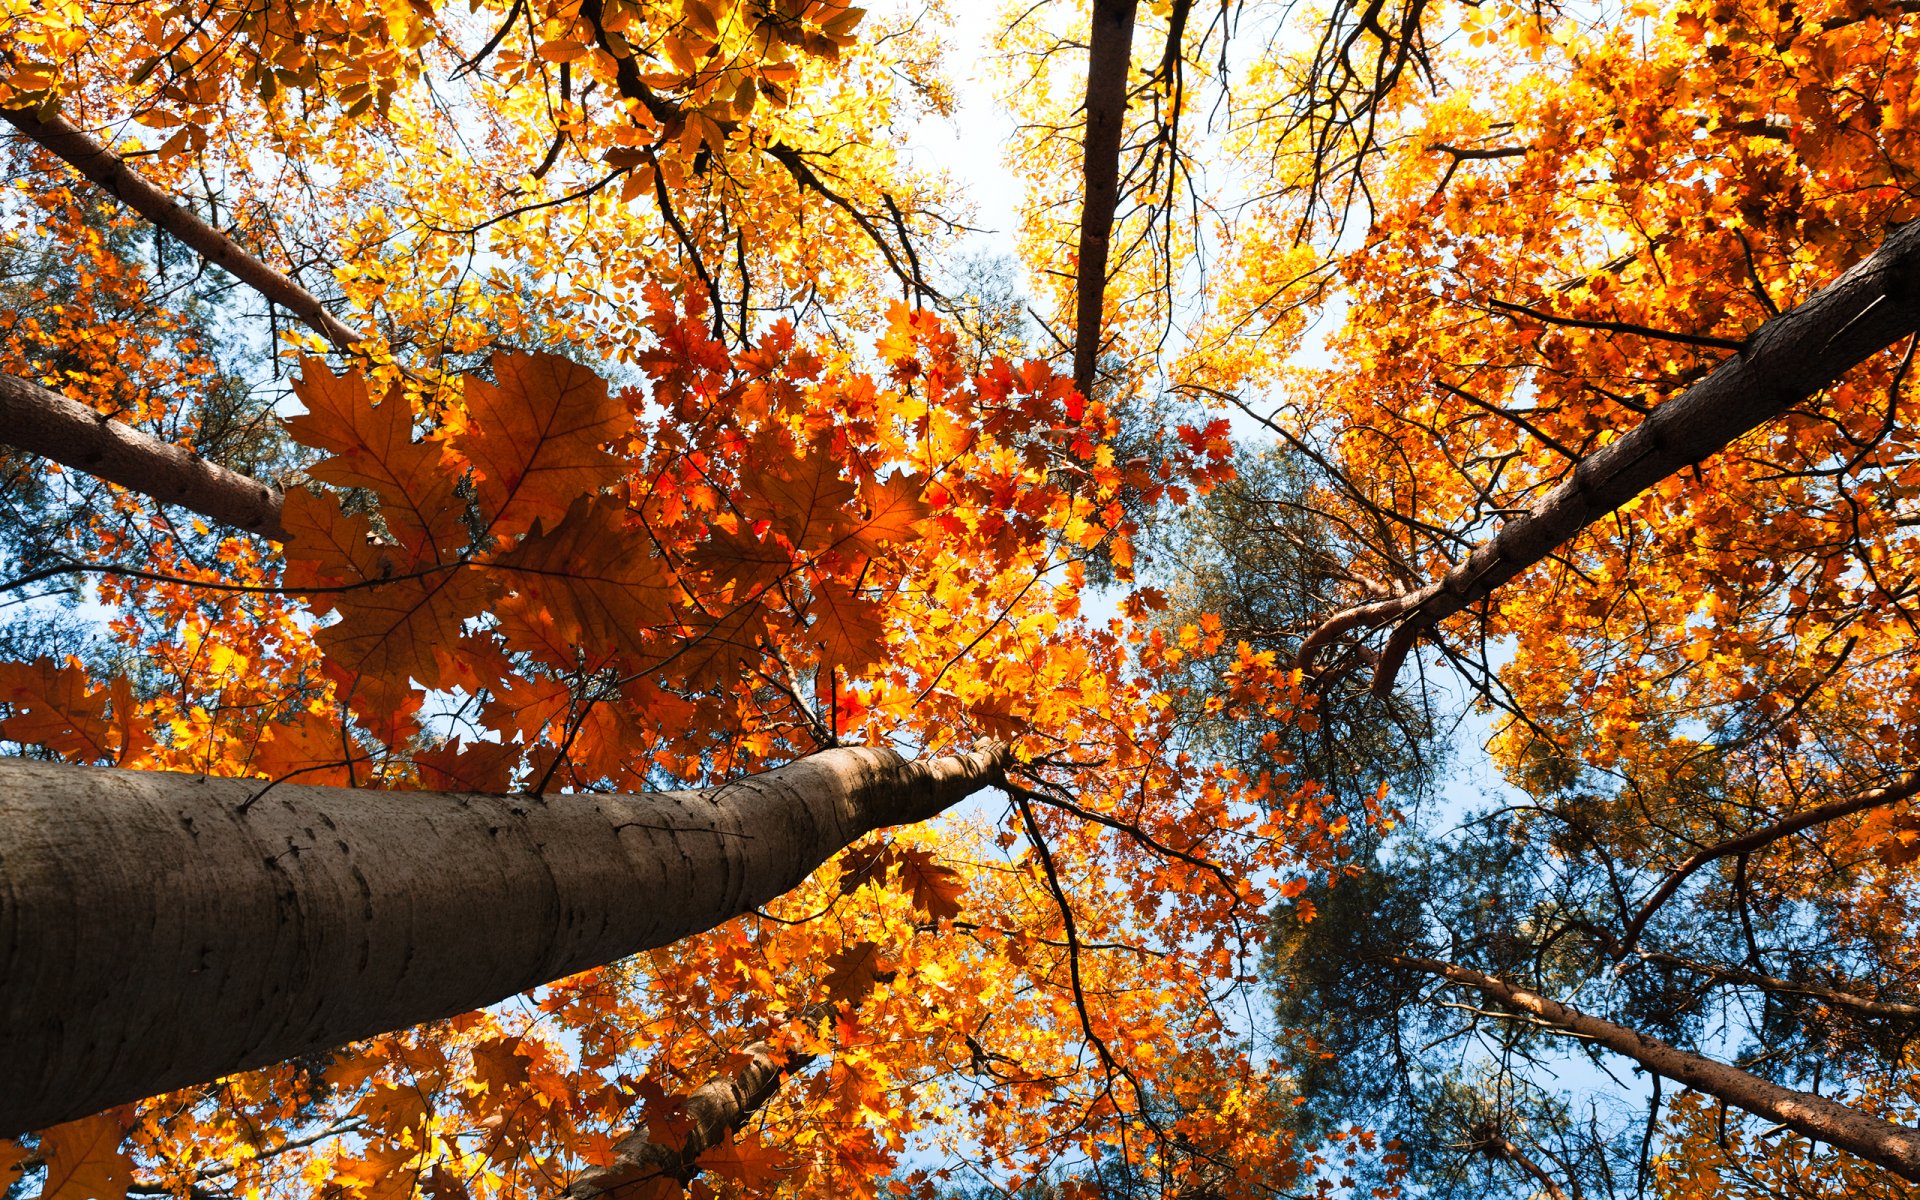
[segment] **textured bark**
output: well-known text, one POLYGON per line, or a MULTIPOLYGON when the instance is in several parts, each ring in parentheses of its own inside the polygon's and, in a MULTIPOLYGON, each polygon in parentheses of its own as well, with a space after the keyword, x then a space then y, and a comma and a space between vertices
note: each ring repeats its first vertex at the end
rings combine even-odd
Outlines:
POLYGON ((1608 1020, 1588 1015, 1540 994, 1451 963, 1410 956, 1385 956, 1384 961, 1399 967, 1421 971, 1476 990, 1502 1007, 1526 1014, 1551 1027, 1592 1042, 1633 1060, 1644 1068, 1748 1112, 1778 1122, 1814 1140, 1833 1145, 1889 1169, 1907 1180, 1920 1182, 1920 1130, 1885 1121, 1822 1096, 1786 1088, 1728 1064, 1685 1051, 1608 1020))
POLYGON ((872 829, 927 819, 1000 778, 1006 750, 990 745, 959 756, 910 763, 882 748, 836 748, 764 774, 700 791, 629 795, 508 796, 355 790, 0 760, 0 1064, 0 1136, 52 1124, 147 1095, 485 1005, 551 980, 713 927, 794 887, 825 859, 872 829))
POLYGON ((152 222, 277 305, 284 307, 338 348, 349 349, 358 336, 324 308, 316 296, 249 253, 133 169, 118 154, 58 116, 41 119, 28 110, 0 109, 0 117, 152 222))
POLYGON ((1128 97, 1127 89, 1137 0, 1094 0, 1091 17, 1086 102, 1087 125, 1083 150, 1083 206, 1079 232, 1073 379, 1082 396, 1091 396, 1100 344, 1111 231, 1118 202, 1119 157, 1128 97))
POLYGON ((1804 811, 1751 832, 1696 851, 1674 867, 1630 921, 1611 953, 1617 960, 1632 952, 1648 921, 1694 872, 1714 861, 1750 853, 1816 825, 1874 808, 1903 801, 1920 793, 1920 773, 1913 773, 1886 787, 1872 789, 1804 811))
MULTIPOLYGON (((769 1042, 759 1040, 738 1051, 739 1064, 686 1095, 680 1117, 687 1129, 677 1142, 647 1127, 638 1128, 616 1143, 612 1161, 603 1167, 593 1167, 579 1175, 559 1195, 557 1200, 596 1200, 600 1197, 619 1194, 651 1180, 664 1179, 684 1183, 699 1173, 698 1156, 726 1141, 770 1099, 789 1076, 815 1062, 816 1055, 781 1050, 769 1042)), ((802 1023, 815 1023, 829 1014, 826 1008, 811 1008, 797 1019, 802 1023)))
POLYGON ((179 446, 148 436, 81 403, 25 379, 0 374, 0 441, 147 495, 160 502, 179 506, 219 523, 277 540, 285 539, 281 526, 282 494, 276 487, 208 462, 179 446))
POLYGON ((1822 391, 1854 366, 1920 328, 1920 221, 1897 226, 1878 250, 1810 299, 1757 328, 1743 349, 1681 395, 1658 406, 1642 424, 1576 464, 1571 476, 1437 581, 1395 599, 1337 613, 1303 641, 1297 660, 1310 671, 1315 655, 1337 637, 1356 628, 1398 622, 1376 666, 1375 691, 1389 692, 1403 658, 1423 630, 1485 598, 1495 589, 1552 554, 1582 530, 1668 476, 1714 454, 1739 437, 1822 391))

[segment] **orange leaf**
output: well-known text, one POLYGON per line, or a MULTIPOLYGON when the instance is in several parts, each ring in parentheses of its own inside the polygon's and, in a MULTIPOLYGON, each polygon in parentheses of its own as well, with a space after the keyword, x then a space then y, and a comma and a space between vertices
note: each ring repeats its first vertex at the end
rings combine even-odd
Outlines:
POLYGON ((834 580, 817 580, 813 589, 812 624, 809 630, 820 646, 824 662, 856 672, 877 661, 883 653, 884 630, 881 607, 878 603, 860 598, 834 580))
POLYGON ((490 530, 498 537, 524 532, 540 519, 552 524, 563 519, 575 500, 610 485, 620 475, 621 461, 601 447, 629 431, 632 421, 624 402, 609 394, 605 381, 587 368, 551 354, 516 355, 496 354, 491 361, 495 382, 466 377, 466 428, 452 439, 452 448, 475 467, 477 493, 490 530))
POLYGON ((362 372, 357 368, 335 377, 318 358, 302 361, 302 378, 294 383, 295 394, 309 411, 284 421, 289 434, 303 444, 331 452, 331 456, 314 465, 309 472, 314 478, 343 487, 367 488, 377 493, 388 528, 411 549, 451 545, 462 539, 454 480, 439 447, 413 441, 413 411, 402 388, 396 385, 381 404, 372 405, 362 372))
POLYGON ((14 713, 0 722, 0 737, 26 744, 47 747, 72 762, 97 762, 116 759, 121 739, 107 715, 109 689, 87 689, 87 671, 75 661, 60 667, 44 655, 30 664, 12 662, 0 663, 0 698, 12 707, 14 713))
POLYGON ((716 1144, 697 1157, 696 1164, 700 1167, 735 1181, 744 1188, 756 1192, 779 1181, 780 1177, 791 1172, 796 1164, 791 1155, 767 1145, 758 1138, 716 1144))
POLYGON ((675 590, 664 563, 645 533, 628 529, 624 511, 616 501, 593 501, 585 497, 577 498, 562 520, 549 532, 538 526, 496 565, 512 575, 514 594, 498 605, 502 611, 528 620, 543 612, 560 632, 590 652, 618 651, 638 660, 648 652, 648 631, 670 621, 675 590))
POLYGON ((41 1153, 46 1163, 47 1179, 39 1200, 124 1200, 132 1181, 133 1162, 121 1148, 124 1131, 119 1109, 54 1127, 41 1135, 41 1153))
POLYGON ((515 743, 485 742, 464 743, 456 739, 441 746, 415 753, 413 759, 420 772, 423 786, 432 790, 503 794, 509 789, 513 767, 520 760, 522 747, 515 743))
POLYGON ((857 1005, 878 982, 891 976, 894 967, 882 956, 880 945, 870 941, 860 941, 826 959, 829 970, 822 983, 830 998, 857 1005))
POLYGON ((392 704, 412 690, 410 679, 431 688, 441 686, 444 665, 435 648, 452 648, 459 640, 462 622, 487 610, 497 585, 491 574, 461 567, 423 564, 409 568, 395 559, 396 548, 375 542, 365 514, 346 515, 337 501, 296 488, 288 493, 282 516, 287 533, 287 585, 296 590, 313 590, 315 610, 336 609, 342 619, 317 631, 316 639, 360 707, 392 704))

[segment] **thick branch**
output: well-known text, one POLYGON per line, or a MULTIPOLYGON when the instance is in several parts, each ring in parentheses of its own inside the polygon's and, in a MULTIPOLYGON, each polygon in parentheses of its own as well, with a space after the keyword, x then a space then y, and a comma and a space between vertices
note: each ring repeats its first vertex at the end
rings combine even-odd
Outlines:
POLYGON ((1083 166, 1083 206, 1079 233, 1073 378, 1081 395, 1091 395, 1100 344, 1111 231, 1118 202, 1119 155, 1125 122, 1133 32, 1137 0, 1094 0, 1091 17, 1090 47, 1085 108, 1087 117, 1083 166))
POLYGON ((872 829, 928 819, 999 777, 1007 752, 997 744, 947 758, 908 763, 887 749, 839 747, 763 774, 700 791, 619 795, 510 796, 358 790, 0 759, 0 1063, 0 1136, 35 1129, 158 1092, 490 1004, 541 983, 672 942, 752 910, 800 883, 818 864, 872 829))
POLYGON ((25 379, 0 374, 0 441, 144 494, 164 504, 178 505, 215 522, 279 541, 285 539, 281 526, 282 493, 275 487, 209 462, 181 447, 150 436, 74 400, 25 379))
POLYGON ((349 349, 359 336, 325 309, 320 300, 297 283, 262 262, 134 170, 118 154, 56 115, 42 121, 27 110, 0 109, 0 117, 152 222, 277 305, 287 309, 341 350, 349 349))
POLYGON ((1911 1181, 1920 1181, 1920 1130, 1898 1125, 1850 1108, 1826 1097, 1786 1088, 1730 1065, 1685 1051, 1604 1019, 1588 1015, 1545 996, 1455 964, 1413 956, 1386 955, 1384 961, 1403 968, 1420 971, 1475 990, 1501 1006, 1530 1016, 1544 1025, 1601 1045, 1657 1074, 1784 1125, 1812 1139, 1841 1148, 1884 1167, 1911 1181))
POLYGON ((1691 875, 1707 864, 1721 859, 1748 854, 1811 827, 1869 809, 1906 800, 1920 793, 1920 773, 1913 773, 1886 787, 1871 789, 1805 811, 1750 832, 1694 852, 1674 867, 1631 919, 1612 952, 1617 960, 1631 952, 1650 919, 1691 875))
MULTIPOLYGON (((737 1064, 686 1095, 680 1118, 686 1130, 677 1142, 667 1141, 649 1127, 641 1126, 616 1143, 612 1161, 605 1166, 591 1168, 575 1178, 557 1200, 595 1200, 659 1177, 684 1183, 699 1172, 698 1157, 736 1133, 775 1094, 787 1078, 809 1066, 817 1056, 804 1052, 780 1049, 766 1040, 745 1045, 736 1055, 737 1064)), ((825 1009, 809 1008, 797 1019, 804 1024, 816 1023, 826 1015, 825 1009)))
MULTIPOLYGON (((1854 366, 1920 328, 1920 221, 1897 226, 1877 251, 1806 302, 1760 326, 1739 352, 1681 395, 1658 406, 1640 425, 1577 464, 1569 477, 1438 580, 1387 605, 1369 605, 1357 623, 1370 627, 1398 621, 1379 660, 1373 687, 1382 695, 1389 691, 1401 662, 1423 630, 1475 603, 1553 553, 1599 517, 1612 512, 1660 480, 1721 450, 1730 442, 1823 390, 1854 366)), ((1360 609, 1334 615, 1302 643, 1298 662, 1309 670, 1317 653, 1356 622, 1360 609)))

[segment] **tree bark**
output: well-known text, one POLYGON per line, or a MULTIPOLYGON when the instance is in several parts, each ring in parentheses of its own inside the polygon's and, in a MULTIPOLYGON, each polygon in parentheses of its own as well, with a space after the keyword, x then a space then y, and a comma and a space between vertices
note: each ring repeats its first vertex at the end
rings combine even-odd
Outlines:
MULTIPOLYGON (((737 1052, 744 1061, 687 1094, 681 1116, 687 1130, 678 1142, 667 1141, 649 1127, 642 1126, 617 1141, 611 1163, 582 1172, 558 1195, 557 1200, 597 1200, 658 1178, 684 1183, 699 1172, 698 1156, 732 1136, 773 1096, 788 1077, 814 1062, 815 1054, 781 1050, 768 1041, 756 1041, 737 1052)), ((821 1020, 831 1011, 817 1006, 802 1013, 798 1020, 806 1024, 821 1020)))
POLYGON ((837 748, 754 777, 699 791, 625 795, 500 796, 345 789, 0 760, 0 1064, 0 1136, 53 1124, 147 1095, 482 1006, 546 982, 714 927, 794 887, 831 855, 874 828, 925 820, 1001 777, 1007 750, 994 744, 951 757, 908 763, 887 749, 837 748))
POLYGON ((0 108, 0 116, 27 136, 208 260, 293 314, 339 349, 350 349, 359 336, 327 311, 316 296, 257 258, 130 167, 118 154, 58 116, 41 119, 28 110, 0 108))
POLYGON ((1092 393, 1102 328, 1111 231, 1118 200, 1119 157, 1125 124, 1132 41, 1137 0, 1094 0, 1091 17, 1086 102, 1087 123, 1083 151, 1083 206, 1079 232, 1073 378, 1083 397, 1092 393))
POLYGON ((1493 590, 1549 556, 1596 519, 1615 510, 1662 479, 1717 452, 1732 441, 1823 390, 1860 362, 1920 329, 1920 220, 1893 228, 1879 249, 1809 300, 1759 326, 1740 351, 1679 396, 1658 406, 1641 424, 1577 464, 1569 477, 1435 582, 1394 599, 1337 613, 1303 641, 1297 661, 1310 671, 1315 655, 1335 638, 1355 628, 1397 623, 1377 664, 1374 687, 1380 695, 1389 692, 1401 662, 1423 630, 1488 596, 1493 590))
POLYGON ((1885 1121, 1822 1096, 1786 1088, 1728 1064, 1679 1049, 1602 1018, 1587 1015, 1550 998, 1455 964, 1413 956, 1385 955, 1383 960, 1393 965, 1422 972, 1475 989, 1502 1006, 1532 1016, 1542 1024, 1595 1043, 1631 1059, 1649 1071, 1786 1126, 1814 1140, 1827 1143, 1871 1161, 1910 1181, 1920 1182, 1920 1130, 1885 1121))
POLYGON ((185 448, 148 436, 84 404, 25 379, 0 374, 0 441, 147 495, 164 504, 178 505, 213 521, 278 541, 285 539, 281 527, 282 493, 275 487, 204 460, 185 448))

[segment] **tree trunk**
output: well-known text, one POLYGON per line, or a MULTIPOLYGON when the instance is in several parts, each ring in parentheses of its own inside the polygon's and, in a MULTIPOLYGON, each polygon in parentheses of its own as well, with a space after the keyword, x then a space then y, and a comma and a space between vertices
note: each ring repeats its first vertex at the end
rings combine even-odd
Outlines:
POLYGON ((1402 659, 1423 630, 1488 596, 1493 590, 1549 556, 1595 520, 1616 509, 1667 476, 1709 457, 1732 441, 1829 387, 1851 368, 1920 328, 1920 220, 1895 227, 1877 251, 1809 300, 1759 326, 1740 351, 1679 396, 1658 406, 1639 426, 1580 461, 1566 480, 1435 582, 1389 601, 1347 610, 1322 623, 1302 644, 1297 661, 1309 670, 1318 651, 1349 630, 1398 622, 1376 667, 1375 691, 1389 692, 1402 659))
POLYGON ((1475 989, 1502 1006, 1532 1016, 1545 1025, 1598 1044, 1639 1063, 1643 1068, 1759 1116, 1774 1120, 1814 1140, 1827 1143, 1880 1165, 1909 1181, 1920 1182, 1920 1131, 1864 1113, 1825 1097, 1783 1087, 1733 1066, 1679 1049, 1602 1018, 1587 1015, 1550 998, 1455 964, 1417 957, 1388 955, 1383 960, 1393 965, 1430 974, 1475 989))
POLYGON ((927 819, 1000 778, 1007 751, 999 745, 911 764, 885 749, 836 748, 761 775, 698 791, 626 795, 503 796, 358 790, 0 760, 0 1117, 0 1136, 45 1126, 147 1095, 482 1006, 548 981, 719 925, 794 887, 832 854, 873 829, 927 819))
POLYGON ((275 487, 208 462, 184 448, 146 435, 88 406, 25 379, 0 374, 0 441, 144 494, 160 502, 180 506, 213 521, 278 541, 285 540, 281 525, 282 493, 275 487))
POLYGON ((1100 345, 1111 231, 1118 200, 1118 166, 1127 105, 1132 39, 1137 0, 1094 0, 1091 16, 1086 104, 1087 123, 1083 151, 1083 206, 1079 232, 1073 379, 1082 396, 1091 396, 1100 345))
POLYGON ((208 260, 259 292, 264 298, 289 310, 340 350, 350 349, 358 335, 327 311, 316 296, 248 252, 130 167, 118 154, 58 116, 41 119, 28 110, 0 108, 0 116, 15 128, 208 260))

